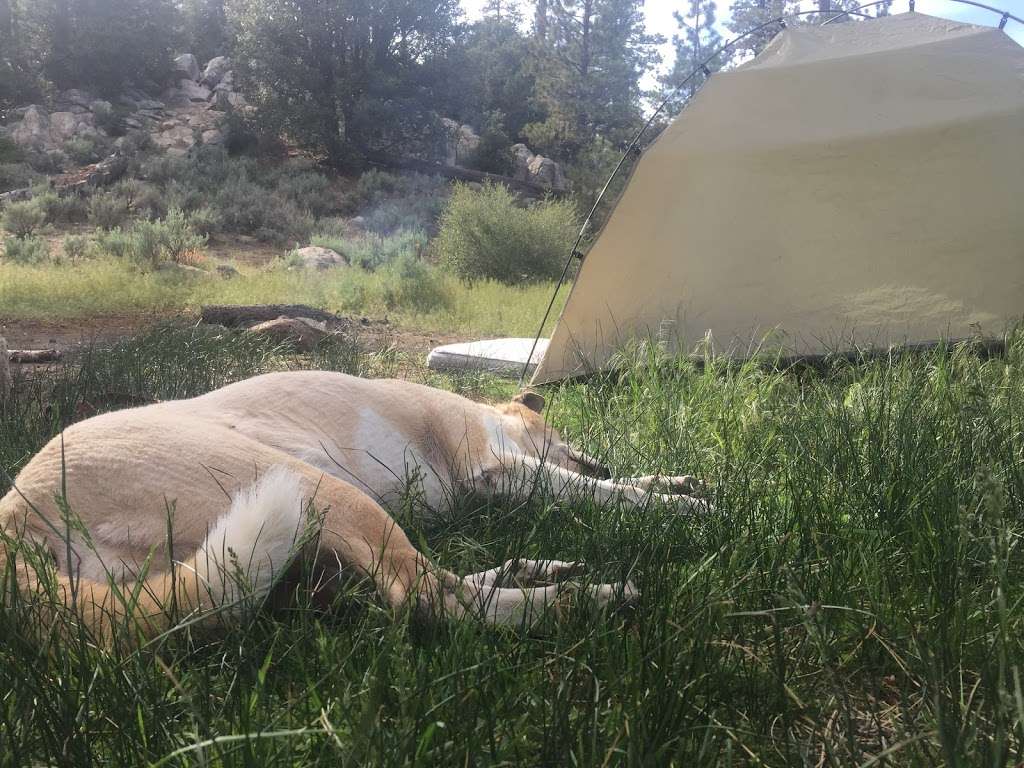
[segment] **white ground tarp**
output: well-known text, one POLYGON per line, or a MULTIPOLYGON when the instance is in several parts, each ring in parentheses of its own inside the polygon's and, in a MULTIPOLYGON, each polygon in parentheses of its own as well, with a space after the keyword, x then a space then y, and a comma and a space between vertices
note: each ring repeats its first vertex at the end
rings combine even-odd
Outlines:
POLYGON ((449 372, 486 372, 515 379, 522 375, 527 358, 531 361, 526 373, 532 373, 538 361, 543 357, 548 345, 548 339, 538 340, 531 359, 530 354, 535 341, 529 338, 502 338, 451 344, 435 348, 428 354, 428 367, 434 370, 449 372))
POLYGON ((713 77, 676 121, 647 149, 610 219, 585 260, 534 381, 542 383, 606 366, 613 351, 629 339, 673 332, 675 352, 688 353, 708 335, 717 352, 744 355, 758 346, 791 355, 1000 333, 1024 314, 1024 50, 999 30, 908 13, 875 20, 789 29, 778 36, 753 62, 713 77))

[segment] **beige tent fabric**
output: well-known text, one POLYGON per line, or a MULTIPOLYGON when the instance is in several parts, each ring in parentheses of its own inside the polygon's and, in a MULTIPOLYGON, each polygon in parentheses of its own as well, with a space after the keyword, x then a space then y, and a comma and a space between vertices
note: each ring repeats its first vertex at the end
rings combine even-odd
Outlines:
POLYGON ((683 113, 645 153, 619 203, 586 259, 533 382, 542 383, 605 367, 616 348, 630 339, 671 332, 675 352, 689 353, 708 336, 717 352, 744 356, 756 348, 799 354, 1000 333, 1024 315, 1024 50, 1002 32, 914 13, 867 21, 792 28, 781 34, 751 63, 714 76, 683 113))

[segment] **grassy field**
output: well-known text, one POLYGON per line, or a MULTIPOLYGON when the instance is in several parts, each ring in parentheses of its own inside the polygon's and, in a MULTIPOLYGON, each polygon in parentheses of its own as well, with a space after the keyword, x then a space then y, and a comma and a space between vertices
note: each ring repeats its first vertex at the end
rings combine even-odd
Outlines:
MULTIPOLYGON (((479 570, 520 554, 585 559, 600 579, 634 578, 642 597, 631 616, 594 613, 582 605, 541 634, 499 631, 468 623, 430 629, 396 618, 361 591, 325 614, 306 605, 239 618, 209 632, 185 628, 136 653, 97 651, 84 635, 41 643, 29 641, 31 615, 6 592, 0 599, 0 762, 4 765, 226 765, 860 766, 1015 765, 1024 760, 1024 690, 1021 679, 1024 595, 1019 547, 1024 519, 1024 337, 1017 336, 1002 359, 981 360, 966 349, 785 373, 709 360, 705 366, 664 360, 649 349, 629 353, 619 374, 549 389, 550 416, 565 432, 622 474, 692 471, 711 482, 717 512, 703 519, 681 518, 655 506, 638 513, 580 503, 558 504, 540 494, 525 508, 468 500, 431 527, 405 525, 412 538, 438 562, 460 573, 479 570)), ((20 385, 16 397, 0 411, 0 466, 13 474, 81 401, 101 402, 106 393, 163 398, 195 394, 260 371, 310 365, 381 375, 394 370, 394 358, 360 352, 354 340, 301 360, 244 339, 171 327, 20 385)), ((510 387, 487 379, 429 379, 430 383, 491 397, 507 395, 510 387)))
MULTIPOLYGON (((533 336, 554 289, 553 283, 535 283, 519 287, 483 280, 470 285, 436 269, 408 276, 388 269, 370 273, 359 269, 335 270, 324 273, 243 268, 240 276, 228 280, 214 276, 198 277, 155 271, 141 272, 120 261, 99 259, 73 264, 20 264, 0 261, 0 315, 7 319, 73 319, 108 314, 167 312, 197 309, 203 304, 303 303, 346 314, 386 316, 405 325, 425 330, 494 335, 533 336)), ((552 324, 569 290, 563 287, 551 319, 552 324)))

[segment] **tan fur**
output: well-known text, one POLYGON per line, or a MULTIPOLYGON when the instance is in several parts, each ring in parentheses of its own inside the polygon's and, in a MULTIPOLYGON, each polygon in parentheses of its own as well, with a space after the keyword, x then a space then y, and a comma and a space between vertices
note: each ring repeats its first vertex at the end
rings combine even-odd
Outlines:
MULTIPOLYGON (((535 410, 517 401, 495 408, 446 392, 398 380, 369 380, 328 372, 295 372, 259 376, 193 399, 163 403, 104 414, 73 425, 45 446, 16 477, 15 486, 0 502, 0 526, 19 540, 40 544, 56 566, 66 601, 73 591, 83 619, 99 633, 129 612, 144 635, 154 635, 170 626, 169 603, 185 611, 213 608, 217 598, 195 578, 196 558, 209 534, 238 498, 272 470, 296 478, 303 498, 320 512, 312 555, 330 568, 350 570, 371 579, 387 604, 398 607, 409 603, 429 616, 475 614, 491 621, 532 623, 562 588, 504 589, 511 577, 483 574, 460 578, 433 565, 417 552, 383 506, 399 502, 409 476, 420 476, 428 507, 442 506, 450 489, 495 489, 497 477, 518 462, 536 480, 548 478, 559 494, 576 487, 607 499, 616 494, 635 504, 650 496, 649 489, 597 481, 577 474, 571 451, 535 410), (82 528, 69 528, 57 499, 63 499, 82 528), (123 588, 139 595, 137 604, 124 605, 123 588), (173 555, 168 549, 168 529, 172 532, 173 555), (145 571, 145 584, 134 583, 145 571)), ((553 560, 537 568, 553 580, 572 570, 553 560)), ((597 600, 611 600, 611 585, 591 589, 597 600)), ((25 567, 18 570, 23 587, 36 584, 25 567)))

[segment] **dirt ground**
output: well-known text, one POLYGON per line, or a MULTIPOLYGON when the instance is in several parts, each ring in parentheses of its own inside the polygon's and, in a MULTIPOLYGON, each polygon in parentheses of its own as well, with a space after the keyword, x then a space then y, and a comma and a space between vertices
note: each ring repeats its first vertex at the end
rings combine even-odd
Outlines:
MULTIPOLYGON (((199 322, 193 313, 147 315, 143 314, 115 315, 65 321, 15 320, 0 318, 0 336, 5 337, 10 349, 45 349, 54 348, 66 353, 93 345, 108 345, 122 338, 133 335, 157 323, 176 319, 182 322, 199 322)), ((391 348, 424 360, 432 347, 466 339, 452 334, 399 327, 382 320, 354 318, 359 325, 358 337, 368 351, 391 348)))

